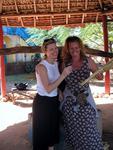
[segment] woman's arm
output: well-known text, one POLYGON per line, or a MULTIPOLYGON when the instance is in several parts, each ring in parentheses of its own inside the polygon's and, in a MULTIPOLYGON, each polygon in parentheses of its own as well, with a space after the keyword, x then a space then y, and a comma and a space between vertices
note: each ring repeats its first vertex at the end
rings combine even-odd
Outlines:
POLYGON ((52 83, 49 82, 48 77, 47 71, 46 67, 42 64, 38 64, 36 67, 36 71, 39 75, 41 79, 43 85, 47 92, 49 93, 56 88, 57 88, 60 83, 64 80, 67 75, 69 75, 72 71, 72 67, 71 66, 64 68, 63 72, 62 73, 57 80, 52 83))
MULTIPOLYGON (((97 65, 91 57, 88 58, 89 68, 91 69, 92 73, 93 73, 98 70, 98 69, 97 65)), ((98 80, 102 80, 103 78, 103 74, 102 73, 98 73, 96 76, 96 77, 98 80)))

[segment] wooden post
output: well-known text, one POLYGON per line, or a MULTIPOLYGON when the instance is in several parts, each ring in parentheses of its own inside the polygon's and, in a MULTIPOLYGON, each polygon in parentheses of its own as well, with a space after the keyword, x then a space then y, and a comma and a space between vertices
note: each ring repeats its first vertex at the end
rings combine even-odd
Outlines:
MULTIPOLYGON (((107 52, 108 52, 108 36, 107 23, 107 16, 105 15, 102 16, 103 24, 103 29, 104 43, 104 51, 107 52)), ((106 94, 110 94, 110 73, 108 70, 105 74, 105 92, 106 94)), ((109 60, 109 58, 108 57, 106 59, 105 57, 106 64, 109 60)))
MULTIPOLYGON (((1 95, 3 98, 6 94, 6 86, 5 73, 5 67, 4 60, 4 56, 0 56, 0 74, 1 88, 1 95)), ((0 20, 0 48, 3 48, 3 34, 2 27, 1 18, 0 20)))

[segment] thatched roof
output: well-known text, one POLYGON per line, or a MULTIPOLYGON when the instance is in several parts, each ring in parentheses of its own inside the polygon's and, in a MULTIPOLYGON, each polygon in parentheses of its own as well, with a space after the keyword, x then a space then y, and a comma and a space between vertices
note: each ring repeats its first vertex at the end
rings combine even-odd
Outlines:
POLYGON ((107 15, 108 21, 113 21, 113 0, 0 0, 0 13, 2 21, 2 24, 8 26, 14 26, 31 27, 35 27, 47 29, 51 28, 53 26, 63 25, 71 27, 75 27, 77 25, 84 25, 85 23, 94 22, 92 23, 101 22, 102 20, 102 15, 107 15))

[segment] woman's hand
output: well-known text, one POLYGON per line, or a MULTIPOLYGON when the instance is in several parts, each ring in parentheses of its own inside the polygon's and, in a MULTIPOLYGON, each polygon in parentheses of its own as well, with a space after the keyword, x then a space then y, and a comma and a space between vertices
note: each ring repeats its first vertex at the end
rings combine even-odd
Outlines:
MULTIPOLYGON (((90 58, 88 59, 90 70, 91 68, 92 73, 93 73, 98 70, 97 64, 94 62, 95 61, 90 58)), ((98 73, 95 77, 97 78, 95 79, 102 80, 103 80, 103 73, 98 73)))
POLYGON ((59 100, 60 102, 63 101, 64 97, 63 92, 59 90, 59 100))
POLYGON ((64 77, 64 78, 68 76, 72 71, 72 66, 67 66, 69 67, 65 67, 62 73, 62 74, 64 77))

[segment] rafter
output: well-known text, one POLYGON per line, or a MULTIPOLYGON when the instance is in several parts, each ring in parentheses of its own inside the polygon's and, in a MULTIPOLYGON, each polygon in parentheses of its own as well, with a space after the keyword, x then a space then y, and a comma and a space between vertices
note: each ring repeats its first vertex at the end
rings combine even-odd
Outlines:
POLYGON ((36 16, 40 17, 51 16, 55 16, 70 15, 80 15, 84 13, 85 14, 93 14, 91 15, 96 14, 94 15, 98 14, 103 15, 113 14, 113 9, 109 10, 106 10, 102 12, 103 11, 96 10, 92 11, 94 10, 88 11, 90 10, 84 11, 72 12, 58 13, 57 12, 51 13, 45 13, 31 14, 22 14, 24 15, 20 14, 14 14, 16 15, 8 14, 10 15, 6 14, 8 15, 1 14, 1 16, 2 18, 7 17, 7 18, 22 17, 32 17, 36 16))
POLYGON ((66 24, 68 24, 68 17, 70 16, 66 15, 66 24))
POLYGON ((87 10, 88 4, 88 0, 85 0, 85 10, 87 10))
POLYGON ((109 15, 110 18, 113 19, 113 15, 109 15))
POLYGON ((5 19, 7 26, 9 26, 8 19, 6 17, 5 19))
MULTIPOLYGON (((1 17, 6 17, 10 18, 19 17, 31 17, 36 16, 40 17, 51 16, 56 16, 69 15, 80 15, 84 13, 85 14, 95 14, 100 13, 101 14, 103 13, 100 11, 90 11, 86 10, 88 11, 73 12, 57 13, 56 12, 54 13, 45 13, 33 14, 29 14, 25 15, 27 14, 19 15, 21 14, 11 15, 13 14, 9 15, 1 15, 1 17)), ((108 12, 106 10, 104 13, 103 11, 104 14, 108 12)), ((108 13, 113 13, 113 10, 110 12, 108 13)))
POLYGON ((98 0, 99 2, 99 6, 100 4, 101 9, 103 9, 102 0, 98 0))
POLYGON ((53 0, 51 0, 51 12, 55 11, 54 10, 53 4, 53 0))
POLYGON ((82 22, 80 23, 84 23, 84 19, 85 15, 84 13, 82 16, 82 22))
POLYGON ((70 9, 70 0, 68 0, 68 12, 70 9))
POLYGON ((36 17, 32 18, 34 19, 34 27, 36 27, 36 17))
POLYGON ((109 0, 111 3, 113 6, 113 0, 109 0))
POLYGON ((37 11, 36 4, 36 0, 33 0, 34 10, 35 14, 37 11))
POLYGON ((23 21, 21 16, 20 18, 19 16, 20 23, 21 21, 21 26, 24 27, 23 21))
POLYGON ((3 0, 0 0, 0 13, 2 13, 2 6, 3 0))
MULTIPOLYGON (((65 0, 65 2, 61 1, 55 1, 55 5, 54 2, 54 0, 47 1, 48 5, 48 6, 46 9, 45 2, 44 0, 44 6, 41 1, 33 0, 31 4, 33 6, 30 6, 30 3, 25 5, 26 4, 17 3, 17 0, 13 0, 12 1, 12 5, 11 5, 8 7, 5 3, 4 4, 5 0, 3 0, 3 4, 2 9, 3 7, 4 12, 0 14, 0 16, 2 20, 3 25, 8 25, 9 22, 9 26, 21 26, 21 25, 25 27, 42 27, 43 29, 43 26, 46 27, 59 25, 72 26, 75 24, 75 26, 78 26, 78 24, 82 24, 92 22, 101 22, 102 20, 102 15, 111 16, 113 15, 113 11, 111 2, 113 1, 109 0, 108 5, 110 9, 109 10, 105 9, 104 10, 104 6, 108 6, 101 0, 99 0, 96 2, 92 1, 90 4, 91 0, 84 0, 84 3, 80 3, 80 0, 76 0, 76 3, 75 3, 71 0, 65 0), (92 3, 93 5, 94 3, 97 8, 98 6, 98 9, 93 9, 92 3), (15 6, 19 6, 18 7, 17 9, 15 11, 15 6), (68 11, 63 11, 63 9, 65 10, 66 7, 68 11), (4 13, 8 8, 10 9, 4 13), (90 18, 92 17, 96 18, 94 19, 90 18), (103 5, 103 10, 102 7, 102 3, 103 5), (19 8, 20 8, 19 12, 18 9, 19 8), (21 9, 21 13, 19 13, 20 11, 21 9), (40 7, 37 6, 41 5, 40 6, 40 7), (91 9, 88 8, 92 7, 91 8, 91 9), (50 10, 47 9, 50 8, 50 10), (81 9, 82 7, 83 9, 83 10, 81 9), (39 19, 39 20, 36 19, 40 18, 39 19), (37 11, 36 9, 37 7, 37 11), (58 8, 58 12, 57 10, 58 8)), ((108 21, 113 21, 113 18, 111 17, 110 16, 108 21)), ((1 4, 1 0, 0 2, 1 4)))
POLYGON ((52 26, 53 25, 52 20, 53 17, 51 17, 50 20, 50 26, 52 26))
POLYGON ((16 0, 14 0, 15 6, 15 8, 18 15, 19 12, 16 0))
POLYGON ((99 14, 97 12, 96 19, 96 24, 98 21, 99 14))

